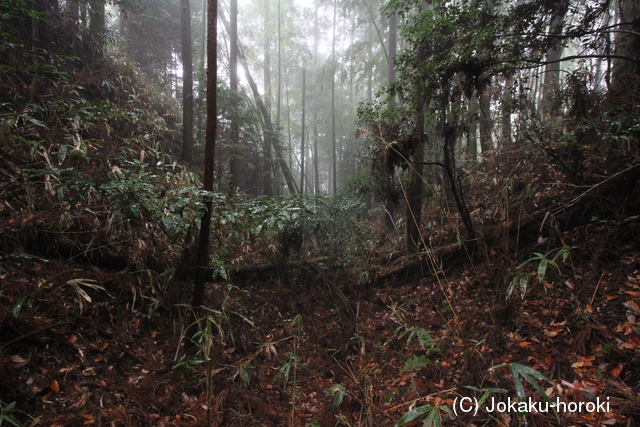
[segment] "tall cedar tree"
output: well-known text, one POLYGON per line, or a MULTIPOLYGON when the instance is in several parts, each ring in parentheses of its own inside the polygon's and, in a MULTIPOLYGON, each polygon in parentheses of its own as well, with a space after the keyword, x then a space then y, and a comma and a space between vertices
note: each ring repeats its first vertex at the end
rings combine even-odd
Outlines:
POLYGON ((304 194, 305 172, 305 112, 306 114, 305 107, 306 75, 303 67, 302 74, 302 112, 301 135, 301 154, 300 161, 301 173, 300 194, 304 194))
MULTIPOLYGON (((217 0, 208 0, 207 43, 207 116, 205 150, 204 185, 204 190, 210 193, 205 198, 205 210, 202 217, 198 248, 197 262, 192 303, 195 318, 201 310, 204 300, 206 273, 209 263, 209 254, 212 207, 212 199, 210 195, 213 191, 217 121, 217 101, 216 97, 217 81, 217 43, 216 39, 217 31, 217 0)), ((196 319, 192 319, 187 332, 188 339, 185 344, 187 350, 193 346, 191 339, 196 333, 198 329, 196 319)))
MULTIPOLYGON (((238 99, 238 76, 237 72, 238 58, 238 32, 237 28, 238 6, 237 0, 230 0, 230 29, 229 33, 230 45, 230 88, 232 95, 238 99)), ((239 185, 238 154, 240 140, 239 135, 239 113, 237 103, 234 102, 232 110, 231 125, 231 140, 230 163, 229 169, 230 175, 230 192, 234 193, 239 185)))
POLYGON ((183 73, 183 133, 182 160, 186 162, 191 162, 193 155, 193 148, 194 144, 193 135, 193 73, 191 41, 191 25, 190 0, 181 0, 181 39, 182 51, 183 73))

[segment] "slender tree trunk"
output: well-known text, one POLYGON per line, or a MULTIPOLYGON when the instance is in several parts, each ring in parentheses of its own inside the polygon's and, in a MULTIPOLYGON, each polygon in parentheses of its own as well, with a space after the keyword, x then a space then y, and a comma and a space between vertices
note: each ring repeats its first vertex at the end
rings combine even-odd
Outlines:
POLYGON ((79 16, 79 1, 81 0, 68 0, 67 3, 67 8, 69 16, 72 22, 76 25, 78 24, 79 16))
MULTIPOLYGON (((237 27, 238 5, 237 0, 230 0, 230 89, 233 97, 238 100, 238 75, 237 71, 238 51, 238 38, 237 27)), ((233 102, 231 121, 231 133, 230 137, 231 141, 230 160, 229 166, 230 174, 230 193, 234 194, 239 184, 238 158, 239 140, 239 127, 237 106, 237 102, 233 102)))
POLYGON ((513 77, 507 76, 505 80, 501 103, 501 132, 502 136, 500 144, 502 148, 510 146, 512 142, 512 131, 511 116, 513 108, 513 100, 512 93, 513 77))
POLYGON ((207 12, 208 0, 202 0, 202 28, 200 36, 201 36, 200 64, 200 67, 202 71, 202 75, 203 89, 206 85, 206 76, 204 75, 205 65, 205 58, 207 38, 207 12))
MULTIPOLYGON (((205 147, 204 190, 209 192, 213 191, 217 118, 217 101, 216 97, 217 85, 217 0, 208 0, 208 7, 207 68, 208 72, 207 85, 207 118, 205 147)), ((204 302, 206 271, 209 265, 209 253, 212 209, 212 198, 208 195, 205 199, 205 209, 201 221, 192 305, 194 312, 194 318, 187 331, 187 339, 185 346, 187 350, 193 347, 191 340, 198 330, 196 320, 200 313, 204 302)))
POLYGON ((201 41, 201 48, 199 52, 199 63, 197 72, 198 84, 198 93, 197 102, 195 105, 195 110, 197 123, 196 128, 197 141, 202 141, 204 134, 206 125, 204 124, 205 116, 202 110, 202 105, 204 101, 207 81, 206 83, 205 57, 207 40, 206 38, 207 24, 207 0, 202 0, 202 30, 200 35, 201 41))
MULTIPOLYGON (((69 17, 75 28, 78 28, 79 22, 79 0, 68 0, 67 5, 69 17)), ((121 8, 124 10, 124 7, 121 8)))
POLYGON ((95 49, 98 55, 102 54, 104 47, 106 28, 105 0, 90 0, 89 17, 90 24, 89 25, 90 32, 94 38, 95 44, 95 49))
MULTIPOLYGON (((283 60, 283 55, 281 35, 281 0, 278 0, 278 5, 277 9, 278 13, 277 24, 278 33, 277 66, 278 70, 277 73, 277 97, 276 128, 278 135, 280 135, 281 125, 282 96, 283 60)), ((289 165, 291 168, 291 161, 289 161, 289 165)), ((291 150, 288 151, 291 153, 291 150)))
MULTIPOLYGON (((547 118, 558 117, 562 115, 561 106, 554 109, 554 105, 558 105, 562 104, 553 100, 558 96, 560 89, 560 62, 558 61, 562 55, 563 48, 560 45, 546 53, 546 61, 551 62, 545 65, 545 69, 544 78, 542 86, 542 95, 540 109, 543 118, 547 118)), ((551 20, 549 34, 550 37, 557 38, 562 35, 563 31, 565 16, 569 6, 569 0, 561 0, 556 2, 556 9, 553 14, 551 20)))
POLYGON ((473 164, 476 164, 478 159, 477 128, 479 109, 479 104, 478 99, 474 94, 469 101, 469 105, 467 141, 467 150, 470 162, 473 164))
POLYGON ((621 32, 617 33, 615 43, 615 55, 630 59, 618 59, 614 60, 613 71, 613 83, 615 84, 624 82, 624 77, 629 75, 638 76, 640 73, 640 0, 620 0, 619 5, 619 13, 621 25, 619 29, 621 32))
POLYGON ((194 141, 193 136, 193 69, 191 31, 191 23, 190 0, 181 0, 181 21, 182 29, 181 33, 183 73, 183 131, 182 160, 188 163, 192 161, 194 141))
POLYGON ((288 75, 287 61, 283 51, 282 59, 284 83, 285 91, 285 103, 287 107, 286 119, 287 123, 287 138, 288 164, 290 168, 294 168, 293 157, 292 140, 292 136, 291 129, 292 131, 291 120, 291 107, 289 86, 288 75))
POLYGON ((300 193, 304 195, 305 169, 305 103, 306 81, 306 77, 305 70, 303 67, 302 74, 302 108, 301 131, 301 156, 300 160, 301 170, 301 176, 300 193))
POLYGON ((387 61, 389 60, 389 55, 387 52, 385 44, 382 35, 368 1, 365 1, 364 3, 366 7, 370 17, 372 24, 373 24, 376 31, 377 36, 384 54, 387 61))
POLYGON ((333 28, 332 47, 332 71, 331 93, 332 137, 332 184, 333 194, 335 194, 337 190, 337 169, 336 146, 336 140, 335 95, 335 74, 337 70, 337 62, 335 57, 336 33, 337 0, 334 0, 333 28))
MULTIPOLYGON (((395 81, 395 67, 394 60, 396 55, 397 47, 397 14, 393 13, 389 18, 389 52, 387 60, 388 70, 388 82, 391 83, 395 81)), ((396 97, 394 93, 389 99, 389 107, 395 106, 396 101, 396 97)))
POLYGON ((491 116, 491 98, 487 91, 483 91, 480 96, 480 109, 479 113, 480 117, 479 121, 480 129, 480 145, 482 154, 485 155, 492 148, 492 144, 493 122, 491 116))
MULTIPOLYGON (((318 130, 317 121, 318 99, 318 90, 316 89, 314 93, 313 102, 314 106, 313 111, 313 123, 314 121, 313 130, 314 135, 313 148, 313 157, 314 179, 314 194, 320 194, 320 188, 319 164, 318 151, 318 130)), ((315 1, 314 28, 314 54, 314 77, 315 83, 314 88, 318 85, 319 76, 317 65, 318 52, 319 32, 318 17, 319 1, 315 1)))
MULTIPOLYGON (((276 123, 274 129, 271 119, 269 125, 271 128, 269 136, 265 135, 264 142, 264 194, 268 196, 273 195, 273 181, 274 173, 272 155, 272 145, 277 137, 279 130, 279 117, 277 117, 276 123)), ((271 81, 270 70, 270 34, 268 26, 270 21, 269 8, 269 0, 264 0, 265 11, 263 27, 264 33, 264 69, 265 107, 270 116, 271 81)))
POLYGON ((456 124, 450 124, 447 118, 448 106, 446 101, 449 96, 443 96, 443 100, 441 104, 441 112, 440 125, 442 129, 443 141, 443 160, 444 172, 446 176, 445 182, 449 185, 452 197, 467 233, 469 238, 475 238, 475 233, 469 211, 465 201, 458 177, 455 159, 455 154, 454 149, 457 137, 456 124))
POLYGON ((412 253, 418 251, 422 240, 420 225, 421 225, 422 209, 423 175, 423 166, 421 163, 424 159, 425 136, 424 127, 424 112, 420 106, 416 114, 416 134, 419 139, 415 153, 410 157, 413 163, 409 166, 412 170, 405 197, 406 197, 405 246, 407 253, 412 253))
MULTIPOLYGON (((31 27, 31 61, 35 70, 39 63, 40 56, 36 53, 40 42, 40 21, 34 16, 32 16, 30 21, 31 27)), ((29 87, 29 99, 34 102, 39 91, 39 81, 37 73, 32 73, 31 83, 29 87)), ((35 3, 33 5, 38 12, 42 12, 39 4, 35 3)))

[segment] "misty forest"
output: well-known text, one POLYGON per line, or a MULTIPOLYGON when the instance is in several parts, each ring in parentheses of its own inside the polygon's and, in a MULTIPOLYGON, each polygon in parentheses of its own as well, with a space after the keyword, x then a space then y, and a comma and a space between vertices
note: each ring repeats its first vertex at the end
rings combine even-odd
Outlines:
POLYGON ((298 426, 302 427, 445 426, 640 426, 640 0, 1 0, 0 5, 0 426, 298 426))

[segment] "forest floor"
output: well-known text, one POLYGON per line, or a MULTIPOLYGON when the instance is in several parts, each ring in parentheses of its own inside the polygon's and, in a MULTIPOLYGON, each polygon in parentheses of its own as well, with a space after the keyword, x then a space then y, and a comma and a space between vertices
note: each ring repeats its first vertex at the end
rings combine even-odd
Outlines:
MULTIPOLYGON (((640 395, 634 385, 640 382, 640 344, 636 316, 640 315, 640 255, 615 238, 620 227, 590 223, 563 234, 564 243, 573 247, 566 263, 557 262, 562 274, 551 267, 542 281, 530 280, 525 297, 499 298, 505 283, 494 283, 502 261, 489 250, 485 259, 471 262, 467 257, 455 253, 437 275, 425 268, 397 270, 400 265, 416 262, 407 257, 389 263, 371 277, 361 278, 335 261, 301 263, 271 271, 239 275, 230 281, 209 284, 208 305, 218 311, 209 313, 213 346, 200 345, 200 354, 187 361, 180 350, 189 292, 184 284, 146 284, 140 271, 98 269, 85 262, 23 254, 1 258, 0 335, 0 395, 5 405, 2 416, 12 415, 24 425, 69 426, 83 425, 126 426, 210 425, 221 426, 393 426, 410 410, 442 418, 444 425, 635 425, 640 419, 640 395), (501 402, 516 401, 518 383, 523 383, 527 399, 542 403, 545 397, 527 382, 533 379, 553 402, 607 402, 593 411, 560 408, 556 416, 551 410, 520 414, 483 411, 493 397, 501 402), (486 391, 489 397, 477 413, 452 412, 462 397, 481 398, 486 391), (549 377, 553 383, 521 369, 524 365, 549 377)), ((547 252, 546 242, 540 240, 525 250, 547 252)))

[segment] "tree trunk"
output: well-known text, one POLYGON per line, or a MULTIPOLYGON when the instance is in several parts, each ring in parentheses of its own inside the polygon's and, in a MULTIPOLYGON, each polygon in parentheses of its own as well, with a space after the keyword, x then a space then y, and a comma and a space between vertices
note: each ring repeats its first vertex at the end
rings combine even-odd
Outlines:
MULTIPOLYGON (((387 60, 388 70, 388 82, 391 83, 395 81, 395 66, 394 61, 397 49, 397 14, 393 13, 389 18, 389 52, 387 60)), ((389 97, 389 107, 395 106, 396 100, 395 94, 389 97)))
POLYGON ((183 75, 183 129, 182 160, 188 163, 192 161, 194 141, 193 136, 193 71, 191 31, 191 23, 190 0, 181 0, 181 32, 183 75))
MULTIPOLYGON (((423 166, 425 141, 424 140, 424 112, 420 106, 416 112, 416 134, 419 139, 415 153, 411 157, 412 162, 409 166, 411 173, 409 184, 405 195, 406 199, 405 226, 405 248, 408 254, 418 251, 422 240, 420 224, 421 224, 422 208, 423 176, 423 166)), ((389 215, 393 215, 390 211, 389 215)))
POLYGON ((103 53, 104 46, 106 27, 105 0, 90 0, 89 19, 89 26, 90 32, 94 39, 95 43, 94 48, 99 55, 103 53))
POLYGON ((331 112, 332 118, 331 122, 332 128, 332 185, 333 194, 335 194, 337 190, 337 169, 336 146, 336 140, 335 95, 335 78, 337 63, 335 56, 336 34, 337 0, 334 0, 333 28, 332 47, 332 67, 333 69, 331 87, 331 112))
POLYGON ((492 148, 492 144, 493 122, 491 118, 491 99, 489 94, 485 91, 480 96, 480 112, 479 110, 480 117, 479 121, 480 131, 480 144, 482 155, 484 155, 492 148))
POLYGON ((479 104, 477 96, 474 95, 470 98, 469 103, 468 121, 467 142, 467 149, 469 160, 472 164, 476 164, 478 159, 477 128, 477 119, 479 112, 479 104))
POLYGON ((205 124, 205 115, 202 111, 202 103, 204 102, 206 87, 205 55, 206 51, 207 35, 207 0, 202 0, 202 30, 200 36, 201 43, 201 48, 199 52, 199 57, 197 74, 198 82, 198 93, 195 111, 197 115, 196 136, 198 142, 204 140, 205 124))
POLYGON ((501 102, 501 137, 500 146, 503 148, 510 146, 512 142, 512 131, 511 116, 513 108, 513 98, 512 93, 513 77, 509 76, 505 80, 501 102))
POLYGON ((305 170, 305 107, 306 77, 305 70, 303 67, 302 74, 302 107, 301 130, 301 156, 300 161, 301 171, 301 175, 300 194, 304 194, 305 170))
POLYGON ((455 146, 457 133, 455 125, 452 125, 447 122, 447 107, 446 102, 443 102, 441 123, 443 138, 443 160, 444 172, 449 185, 452 197, 468 235, 467 237, 471 239, 475 238, 475 232, 473 228, 472 219, 465 201, 460 183, 458 179, 458 175, 455 160, 455 146))
MULTIPOLYGON (((67 5, 69 17, 75 28, 77 29, 79 25, 79 0, 68 0, 67 5)), ((121 8, 124 10, 124 7, 121 8)))
MULTIPOLYGON (((238 75, 237 71, 238 51, 238 38, 237 27, 238 5, 237 0, 230 0, 230 30, 229 34, 230 40, 230 89, 233 97, 238 100, 238 75)), ((229 190, 230 194, 235 193, 239 183, 238 159, 239 139, 239 125, 238 108, 232 108, 231 118, 230 153, 229 169, 230 175, 230 186, 229 190)))
MULTIPOLYGON (((271 129, 268 138, 265 132, 264 145, 264 194, 268 196, 273 195, 273 174, 274 170, 272 156, 272 145, 276 138, 279 131, 279 115, 276 118, 275 128, 269 119, 271 129)), ((270 74, 270 42, 268 24, 269 26, 269 0, 264 0, 265 13, 263 26, 264 36, 264 74, 265 102, 264 106, 270 117, 270 99, 271 95, 270 74)), ((248 71, 248 66, 244 68, 248 71)))
MULTIPOLYGON (((314 194, 320 194, 320 188, 319 166, 318 149, 318 128, 317 124, 318 96, 318 89, 314 93, 313 102, 314 106, 313 111, 313 131, 314 135, 313 148, 314 187, 314 194)), ((319 73, 317 67, 319 32, 318 15, 319 1, 315 1, 314 28, 314 43, 313 47, 314 65, 314 80, 315 82, 314 87, 318 87, 318 77, 319 73)))
MULTIPOLYGON (((281 0, 278 0, 277 14, 278 45, 277 54, 278 54, 277 61, 277 102, 276 121, 275 126, 278 138, 280 137, 282 104, 282 79, 284 74, 286 74, 286 66, 283 74, 283 56, 281 33, 281 0)), ((289 145, 289 155, 291 156, 291 148, 289 145)), ((289 159, 289 167, 291 167, 291 159, 289 159)), ((290 122, 289 124, 289 133, 290 131, 290 122)), ((289 144, 291 139, 289 135, 289 144)), ((287 98, 287 106, 289 104, 287 98)))
MULTIPOLYGON (((557 117, 562 115, 561 107, 555 108, 553 106, 562 104, 553 100, 558 96, 560 89, 560 62, 558 61, 562 55, 563 47, 560 45, 547 52, 546 61, 551 63, 545 65, 545 69, 544 78, 542 86, 542 96, 540 110, 543 119, 557 117)), ((569 4, 569 0, 561 0, 556 3, 556 8, 552 16, 550 25, 549 36, 553 38, 558 38, 563 34, 564 20, 569 4)))
POLYGON ((623 83, 624 76, 632 75, 637 76, 640 74, 640 0, 621 0, 619 4, 619 11, 620 21, 623 25, 619 27, 620 32, 616 36, 616 43, 615 52, 617 57, 623 57, 628 59, 617 58, 614 60, 613 73, 613 84, 623 83))
MULTIPOLYGON (((207 65, 207 118, 205 148, 204 191, 213 192, 217 117, 217 101, 216 97, 217 87, 217 0, 208 0, 208 10, 207 65)), ((197 318, 201 310, 204 300, 206 273, 209 263, 209 254, 212 206, 212 198, 208 195, 205 199, 205 211, 202 216, 199 239, 192 305, 194 312, 194 318, 187 331, 187 340, 184 348, 189 349, 193 347, 191 340, 198 330, 197 318)))

